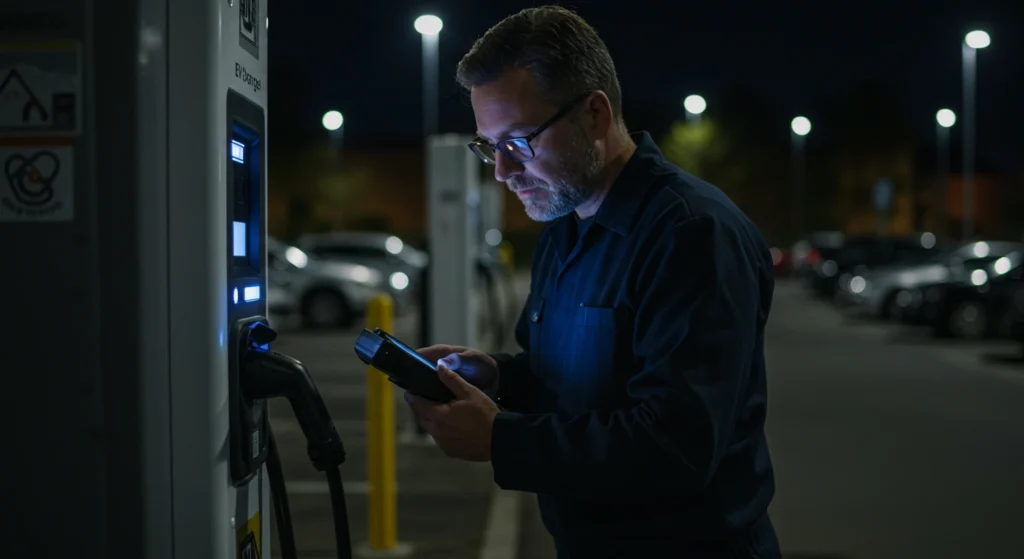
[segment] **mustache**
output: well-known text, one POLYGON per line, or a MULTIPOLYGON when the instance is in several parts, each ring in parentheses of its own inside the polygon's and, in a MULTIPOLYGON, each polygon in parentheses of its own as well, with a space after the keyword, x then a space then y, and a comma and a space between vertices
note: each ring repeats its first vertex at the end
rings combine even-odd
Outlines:
POLYGON ((506 181, 506 186, 514 193, 535 188, 542 188, 546 185, 541 181, 533 179, 519 179, 518 177, 514 177, 506 181))

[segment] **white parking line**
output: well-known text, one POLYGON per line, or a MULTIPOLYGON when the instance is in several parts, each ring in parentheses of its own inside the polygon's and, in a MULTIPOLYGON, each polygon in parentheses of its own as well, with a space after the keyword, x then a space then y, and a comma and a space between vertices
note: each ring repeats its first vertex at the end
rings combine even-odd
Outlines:
POLYGON ((495 488, 491 501, 484 538, 478 559, 517 559, 520 540, 520 525, 522 496, 521 492, 507 491, 495 488))

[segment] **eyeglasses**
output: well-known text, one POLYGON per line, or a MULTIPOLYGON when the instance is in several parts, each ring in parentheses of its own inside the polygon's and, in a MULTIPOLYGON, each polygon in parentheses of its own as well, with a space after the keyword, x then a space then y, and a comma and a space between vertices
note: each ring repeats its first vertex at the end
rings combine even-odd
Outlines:
POLYGON ((526 136, 506 139, 493 144, 479 138, 468 144, 469 149, 487 164, 495 165, 497 152, 499 150, 507 157, 513 161, 519 163, 528 161, 536 157, 530 142, 569 113, 578 104, 588 98, 590 91, 575 98, 564 106, 549 119, 526 136))

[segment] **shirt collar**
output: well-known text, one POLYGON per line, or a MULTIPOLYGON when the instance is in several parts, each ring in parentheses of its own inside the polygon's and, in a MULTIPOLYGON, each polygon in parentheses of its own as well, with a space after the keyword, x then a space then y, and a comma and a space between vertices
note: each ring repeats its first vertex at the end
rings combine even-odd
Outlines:
POLYGON ((611 186, 595 217, 597 223, 621 235, 626 235, 632 231, 649 189, 657 175, 661 174, 665 161, 664 156, 647 131, 641 131, 629 135, 637 146, 635 151, 611 186))
MULTIPOLYGON (((636 149, 613 183, 594 218, 597 224, 622 236, 628 235, 633 229, 649 189, 657 175, 665 173, 664 156, 647 131, 640 131, 629 135, 636 145, 636 149)), ((570 251, 576 240, 576 235, 573 234, 576 216, 574 212, 551 223, 550 228, 554 240, 558 238, 563 258, 570 251)))

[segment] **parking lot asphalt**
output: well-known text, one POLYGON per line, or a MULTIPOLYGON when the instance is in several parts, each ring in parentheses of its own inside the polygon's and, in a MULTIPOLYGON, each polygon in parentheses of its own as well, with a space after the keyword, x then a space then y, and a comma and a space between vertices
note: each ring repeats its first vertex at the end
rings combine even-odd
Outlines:
MULTIPOLYGON (((949 558, 1020 559, 1024 517, 1024 366, 988 362, 984 356, 1017 351, 1011 344, 997 341, 973 344, 934 340, 913 329, 851 317, 806 294, 795 283, 783 280, 778 285, 768 333, 770 401, 768 430, 777 479, 777 494, 771 510, 787 559, 872 559, 949 558)), ((496 493, 488 465, 449 461, 435 446, 411 434, 411 419, 403 402, 398 402, 398 540, 412 545, 413 557, 494 558, 495 542, 505 546, 507 559, 553 559, 550 538, 539 523, 533 496, 496 493), (494 515, 516 514, 503 520, 495 539, 494 515)), ((366 541, 365 369, 351 353, 355 332, 292 332, 286 333, 275 348, 303 360, 314 375, 349 449, 349 460, 344 467, 354 542, 366 541)), ((282 450, 301 558, 312 559, 334 557, 326 482, 308 463, 299 433, 288 407, 275 404, 272 421, 282 450)), ((414 335, 416 320, 414 314, 397 321, 398 336, 414 335)))
MULTIPOLYGON (((932 339, 922 330, 851 317, 829 304, 811 297, 793 281, 779 280, 768 330, 769 413, 768 430, 778 489, 770 511, 787 559, 1021 559, 1024 549, 1024 365, 991 362, 987 357, 1018 353, 1019 347, 1004 341, 971 343, 932 339)), ((520 559, 554 559, 554 553, 531 498, 522 506, 520 559)))

